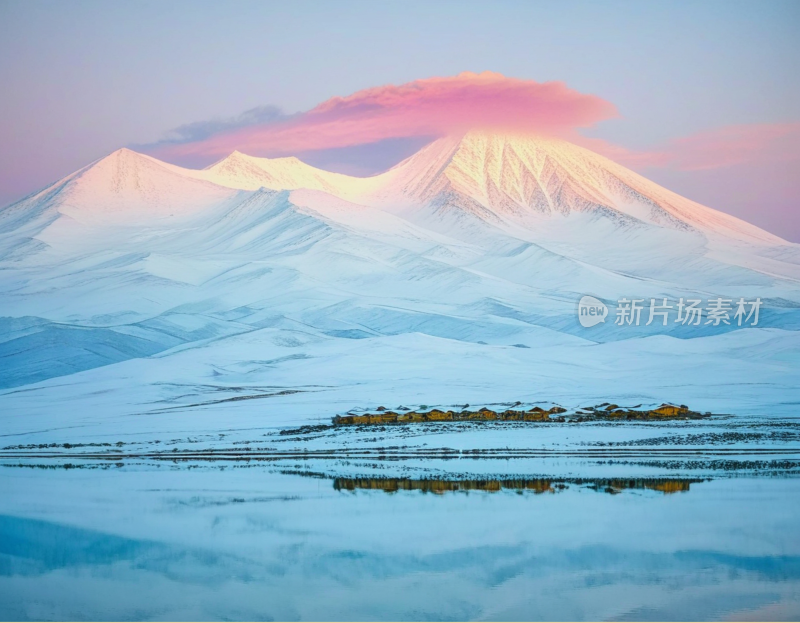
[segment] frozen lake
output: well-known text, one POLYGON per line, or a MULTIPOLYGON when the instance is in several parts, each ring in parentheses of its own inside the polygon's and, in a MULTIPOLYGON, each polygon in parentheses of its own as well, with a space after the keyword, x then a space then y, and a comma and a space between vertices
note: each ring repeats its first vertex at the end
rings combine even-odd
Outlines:
POLYGON ((295 457, 264 461, 3 459, 0 469, 0 619, 52 619, 441 620, 722 619, 800 619, 800 488, 796 454, 755 456, 744 450, 741 456, 685 461, 659 458, 567 456, 481 459, 306 459, 295 457))

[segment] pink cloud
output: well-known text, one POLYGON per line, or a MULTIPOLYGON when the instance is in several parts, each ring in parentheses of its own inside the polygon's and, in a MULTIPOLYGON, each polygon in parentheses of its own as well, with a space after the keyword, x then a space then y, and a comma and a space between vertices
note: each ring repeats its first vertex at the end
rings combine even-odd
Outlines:
POLYGON ((236 149, 252 155, 279 155, 373 143, 384 139, 420 136, 438 137, 475 128, 490 128, 555 135, 569 135, 577 128, 590 126, 599 121, 618 116, 615 106, 599 97, 580 93, 559 82, 538 83, 534 81, 509 78, 497 73, 486 72, 479 74, 466 72, 454 77, 418 80, 398 86, 390 85, 366 89, 346 97, 334 97, 305 113, 289 118, 222 132, 199 141, 161 146, 156 152, 160 157, 223 156, 236 149))
POLYGON ((610 142, 603 139, 585 137, 577 135, 571 137, 572 142, 604 156, 613 161, 630 168, 638 170, 650 167, 659 167, 666 166, 670 158, 666 152, 660 151, 633 150, 610 142))
POLYGON ((784 123, 782 124, 757 124, 728 126, 673 140, 668 147, 671 165, 680 170, 701 170, 732 166, 757 159, 763 163, 768 160, 778 162, 800 158, 800 123, 784 123))
POLYGON ((190 140, 159 144, 150 152, 162 158, 186 162, 194 159, 200 162, 225 156, 235 150, 254 155, 271 156, 319 154, 376 143, 389 139, 434 138, 478 128, 483 128, 561 136, 636 170, 659 168, 677 171, 701 171, 728 167, 748 162, 784 162, 800 159, 800 123, 758 124, 727 126, 671 140, 662 146, 645 150, 634 150, 600 139, 582 137, 577 130, 619 115, 614 105, 594 95, 580 93, 559 82, 542 83, 506 77, 492 72, 475 73, 465 72, 453 77, 424 79, 397 86, 389 85, 366 89, 345 97, 334 97, 303 113, 289 117, 280 115, 275 110, 255 109, 233 123, 201 124, 203 132, 189 132, 190 140))
POLYGON ((671 140, 663 147, 650 150, 636 151, 599 139, 579 138, 576 142, 628 167, 640 170, 652 167, 668 168, 681 171, 699 171, 723 168, 750 162, 765 164, 800 160, 800 123, 780 123, 776 124, 755 124, 726 126, 671 140))

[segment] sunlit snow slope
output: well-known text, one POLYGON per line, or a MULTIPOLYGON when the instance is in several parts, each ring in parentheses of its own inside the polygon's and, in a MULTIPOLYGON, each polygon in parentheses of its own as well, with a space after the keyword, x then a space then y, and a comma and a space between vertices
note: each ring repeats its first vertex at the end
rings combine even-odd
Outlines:
POLYGON ((102 409, 148 413, 153 404, 211 391, 233 396, 239 387, 318 388, 355 388, 342 403, 380 392, 399 401, 478 394, 471 400, 514 400, 546 393, 553 400, 620 394, 677 400, 732 391, 756 411, 795 403, 800 321, 800 248, 743 221, 685 199, 586 149, 552 139, 474 133, 438 140, 384 174, 366 179, 320 171, 294 158, 265 159, 236 153, 204 170, 185 169, 123 149, 0 211, 0 384, 5 412, 25 416, 63 399, 85 406, 98 390, 109 396, 102 409), (616 326, 613 321, 619 298, 718 298, 763 300, 758 328, 668 325, 616 326), (610 305, 608 322, 586 329, 577 323, 576 302, 587 293, 610 305), (10 389, 37 383, 32 394, 10 389), (757 378, 744 395, 744 380, 757 378))

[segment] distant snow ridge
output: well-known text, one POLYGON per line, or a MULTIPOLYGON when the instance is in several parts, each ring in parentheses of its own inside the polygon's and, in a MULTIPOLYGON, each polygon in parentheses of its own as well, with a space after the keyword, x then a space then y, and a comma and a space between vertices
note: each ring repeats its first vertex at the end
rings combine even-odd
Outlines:
POLYGON ((257 331, 273 330, 286 348, 312 340, 347 348, 354 338, 381 340, 414 332, 486 348, 606 343, 662 334, 694 339, 735 327, 619 327, 609 320, 589 330, 579 326, 575 313, 578 298, 588 293, 612 305, 620 298, 761 297, 765 302, 761 325, 795 332, 800 326, 800 248, 748 223, 685 199, 590 151, 560 140, 473 132, 461 137, 440 139, 383 174, 363 179, 319 170, 293 158, 256 158, 237 152, 203 170, 184 169, 124 148, 0 211, 0 369, 0 387, 12 387, 174 349, 199 346, 213 359, 212 345, 257 331))

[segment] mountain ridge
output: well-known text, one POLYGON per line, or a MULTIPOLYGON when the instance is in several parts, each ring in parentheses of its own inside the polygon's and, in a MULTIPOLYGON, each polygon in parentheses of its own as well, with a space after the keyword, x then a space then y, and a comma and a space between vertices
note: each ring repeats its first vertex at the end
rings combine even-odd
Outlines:
POLYGON ((579 212, 594 212, 632 226, 638 222, 657 227, 694 228, 706 233, 770 244, 791 244, 781 238, 737 218, 685 198, 600 155, 563 140, 496 133, 471 132, 459 137, 447 137, 433 142, 382 174, 363 178, 320 170, 294 157, 259 158, 236 151, 204 169, 187 169, 123 147, 0 211, 15 211, 61 185, 68 191, 58 199, 68 215, 81 219, 81 213, 92 212, 91 218, 121 216, 126 209, 147 216, 189 214, 231 197, 237 191, 310 189, 324 192, 350 202, 400 213, 419 207, 464 204, 460 206, 480 218, 496 218, 518 224, 579 212))
POLYGON ((676 195, 585 149, 551 139, 473 133, 436 140, 383 174, 363 179, 322 171, 293 158, 265 159, 234 153, 205 169, 188 169, 128 150, 119 150, 0 211, 0 390, 136 359, 148 370, 153 360, 189 350, 199 358, 200 384, 263 382, 270 385, 273 367, 250 341, 302 359, 352 353, 355 341, 369 340, 387 352, 399 347, 406 365, 436 366, 438 355, 459 347, 481 362, 497 362, 524 349, 548 348, 558 358, 560 345, 580 360, 583 346, 624 343, 634 353, 638 337, 675 339, 659 346, 691 354, 695 339, 740 327, 677 324, 623 327, 613 322, 615 301, 626 298, 678 301, 682 297, 763 300, 760 329, 800 330, 800 247, 676 195), (608 304, 610 319, 587 332, 576 320, 576 302, 587 293, 608 304))

